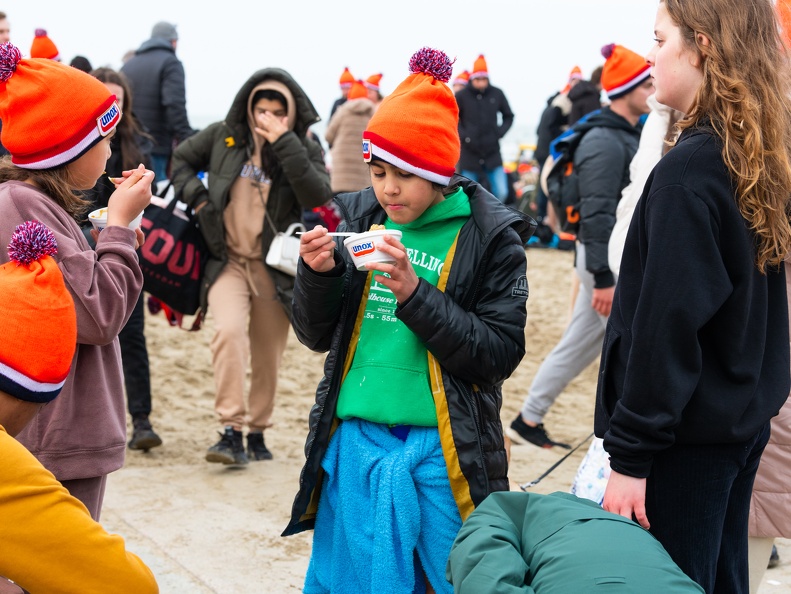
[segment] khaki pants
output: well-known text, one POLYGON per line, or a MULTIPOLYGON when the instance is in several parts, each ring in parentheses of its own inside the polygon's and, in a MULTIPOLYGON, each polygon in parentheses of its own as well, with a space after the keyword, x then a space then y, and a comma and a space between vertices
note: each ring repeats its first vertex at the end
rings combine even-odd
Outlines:
POLYGON ((246 424, 250 430, 263 430, 271 425, 278 371, 288 336, 289 321, 285 311, 277 299, 275 286, 263 263, 257 260, 229 261, 208 293, 208 301, 215 327, 215 334, 211 342, 216 393, 215 410, 223 426, 231 425, 239 431, 246 424), (245 384, 248 361, 252 364, 249 394, 249 406, 245 406, 245 384))

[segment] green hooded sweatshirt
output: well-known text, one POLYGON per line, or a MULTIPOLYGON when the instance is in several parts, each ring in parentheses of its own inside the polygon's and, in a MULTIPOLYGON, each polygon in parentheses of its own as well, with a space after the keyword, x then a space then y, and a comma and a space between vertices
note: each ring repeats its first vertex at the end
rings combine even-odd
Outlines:
MULTIPOLYGON (((359 339, 351 367, 341 387, 336 415, 341 419, 358 418, 389 425, 437 426, 436 410, 429 383, 428 361, 426 348, 418 338, 395 314, 397 303, 394 295, 388 288, 370 279, 370 284, 359 339)), ((447 254, 463 225, 471 215, 469 199, 460 188, 441 202, 429 208, 413 222, 400 225, 387 220, 384 227, 402 231, 402 243, 406 246, 408 255, 418 277, 436 287, 447 254)))

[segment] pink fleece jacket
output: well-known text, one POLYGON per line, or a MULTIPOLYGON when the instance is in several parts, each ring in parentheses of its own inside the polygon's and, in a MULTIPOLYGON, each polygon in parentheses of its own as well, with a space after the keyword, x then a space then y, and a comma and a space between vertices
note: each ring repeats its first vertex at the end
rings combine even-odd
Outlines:
MULTIPOLYGON (((41 191, 27 183, 10 181, 0 184, 0 245, 6 246, 16 226, 27 220, 38 220, 51 229, 57 240, 58 252, 55 257, 74 300, 77 314, 78 343, 70 373, 60 396, 42 410, 17 437, 60 481, 102 476, 123 466, 126 433, 123 382, 118 334, 127 321, 142 288, 142 276, 134 249, 135 235, 132 230, 115 226, 106 228, 100 235, 95 252, 91 249, 74 219, 41 191)), ((0 249, 0 264, 8 261, 7 249, 0 249)))

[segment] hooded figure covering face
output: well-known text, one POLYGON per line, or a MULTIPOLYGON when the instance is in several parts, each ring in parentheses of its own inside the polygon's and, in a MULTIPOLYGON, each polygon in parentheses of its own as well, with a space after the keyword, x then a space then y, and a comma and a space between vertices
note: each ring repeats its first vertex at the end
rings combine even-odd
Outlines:
POLYGON ((223 429, 220 441, 208 449, 206 456, 208 462, 242 465, 251 460, 267 460, 273 456, 264 444, 263 431, 271 425, 278 370, 288 333, 294 277, 265 265, 265 257, 276 234, 301 221, 303 211, 327 204, 332 196, 329 177, 319 144, 311 138, 307 128, 320 119, 308 96, 286 71, 272 67, 254 73, 239 90, 224 120, 213 124, 178 146, 173 156, 174 186, 196 213, 211 256, 205 267, 201 304, 203 309, 211 308, 216 324, 216 333, 211 344, 217 394, 214 408, 223 429), (249 358, 251 368, 249 398, 244 395, 249 358), (207 187, 196 175, 203 170, 209 175, 207 187), (245 449, 242 431, 246 426, 249 431, 245 449))

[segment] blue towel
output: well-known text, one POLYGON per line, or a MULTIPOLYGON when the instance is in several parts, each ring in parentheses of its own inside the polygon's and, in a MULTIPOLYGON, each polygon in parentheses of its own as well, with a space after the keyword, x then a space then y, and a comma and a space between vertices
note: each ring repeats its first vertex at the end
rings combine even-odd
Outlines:
POLYGON ((461 526, 461 518, 451 492, 437 428, 412 427, 404 441, 391 433, 387 426, 356 419, 341 422, 332 438, 322 464, 326 473, 316 519, 312 555, 303 590, 306 594, 347 594, 374 593, 411 594, 424 591, 424 576, 416 570, 416 555, 431 584, 438 594, 452 594, 452 586, 445 578, 445 568, 452 544, 461 526))

